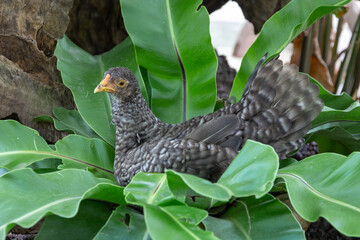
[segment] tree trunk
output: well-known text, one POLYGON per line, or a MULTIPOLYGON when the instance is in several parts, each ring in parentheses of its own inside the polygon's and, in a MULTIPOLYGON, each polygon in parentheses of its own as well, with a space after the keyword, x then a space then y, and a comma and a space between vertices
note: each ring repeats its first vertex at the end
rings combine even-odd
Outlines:
POLYGON ((17 114, 19 120, 23 123, 36 129, 49 141, 53 142, 59 135, 49 124, 37 123, 32 120, 34 117, 45 114, 50 115, 54 107, 62 106, 73 109, 74 105, 70 91, 62 84, 60 73, 56 67, 56 59, 53 55, 56 45, 56 40, 62 37, 65 31, 69 21, 68 13, 72 5, 72 0, 56 0, 52 1, 44 0, 23 1, 19 0, 15 1, 5 1, 0 6, 0 12, 2 17, 0 19, 0 95, 2 103, 0 107, 0 118, 5 118, 13 113, 17 114))

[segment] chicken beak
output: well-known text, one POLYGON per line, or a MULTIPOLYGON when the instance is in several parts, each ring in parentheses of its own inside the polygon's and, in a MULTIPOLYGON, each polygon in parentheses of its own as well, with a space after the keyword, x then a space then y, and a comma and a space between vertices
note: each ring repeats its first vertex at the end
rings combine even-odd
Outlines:
POLYGON ((106 91, 107 92, 115 92, 114 86, 115 85, 109 82, 110 76, 108 73, 105 77, 100 83, 94 90, 94 93, 102 92, 106 91))

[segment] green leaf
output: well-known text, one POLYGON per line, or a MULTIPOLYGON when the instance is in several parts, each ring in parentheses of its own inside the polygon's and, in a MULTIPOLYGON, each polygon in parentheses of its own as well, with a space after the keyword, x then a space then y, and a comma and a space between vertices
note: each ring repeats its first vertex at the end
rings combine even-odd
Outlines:
POLYGON ((358 140, 360 139, 360 126, 359 122, 342 122, 338 124, 340 126, 347 131, 352 134, 353 137, 358 140))
POLYGON ((165 174, 140 172, 135 175, 130 183, 126 187, 124 190, 124 193, 126 197, 126 202, 142 206, 145 204, 150 204, 163 206, 172 205, 177 205, 182 204, 176 200, 169 188, 165 174))
POLYGON ((64 83, 71 91, 80 114, 87 124, 100 136, 111 145, 114 146, 115 140, 115 128, 111 123, 111 106, 108 94, 104 93, 94 94, 94 90, 101 80, 105 71, 111 67, 121 66, 128 67, 136 76, 145 99, 147 99, 147 95, 135 57, 134 52, 134 48, 130 39, 126 39, 120 44, 108 52, 97 56, 93 56, 81 49, 73 43, 66 36, 59 40, 54 54, 58 58, 57 66, 60 71, 64 83))
POLYGON ((232 205, 224 214, 217 218, 209 216, 203 222, 205 225, 207 230, 213 231, 215 235, 221 239, 272 239, 276 240, 299 239, 305 239, 305 235, 301 227, 287 207, 278 200, 270 195, 266 195, 259 199, 252 197, 244 198, 237 200, 237 203, 232 205))
POLYGON ((320 98, 324 101, 324 105, 330 108, 336 109, 339 110, 343 110, 347 108, 352 104, 355 102, 352 98, 351 96, 344 92, 339 95, 334 94, 330 92, 326 89, 319 83, 313 78, 309 75, 304 73, 300 73, 306 75, 312 83, 316 84, 319 88, 319 98, 320 98))
POLYGON ((169 184, 172 189, 179 187, 179 178, 191 189, 200 195, 220 201, 228 201, 233 196, 238 197, 242 197, 254 195, 260 197, 267 193, 272 188, 276 175, 279 164, 278 157, 273 148, 267 145, 250 140, 249 139, 239 153, 221 177, 217 183, 212 183, 204 179, 189 174, 179 173, 172 170, 167 170, 166 173, 168 176, 169 184), (176 183, 172 185, 171 180, 176 183))
MULTIPOLYGON (((189 174, 181 173, 171 170, 167 170, 166 172, 169 181, 173 181, 177 182, 181 179, 182 182, 187 185, 188 189, 189 188, 198 194, 205 197, 212 198, 219 201, 227 201, 231 198, 232 194, 231 190, 226 187, 222 185, 217 183, 213 183, 205 179, 189 174)), ((170 186, 174 186, 176 188, 177 184, 171 184, 170 182, 170 186)))
POLYGON ((285 158, 287 159, 282 159, 279 163, 279 168, 282 168, 295 163, 298 162, 296 159, 292 158, 285 158))
POLYGON ((4 174, 8 172, 9 171, 4 168, 0 168, 0 177, 4 174))
POLYGON ((163 209, 170 213, 178 219, 182 220, 186 220, 188 223, 197 225, 208 216, 208 212, 204 210, 198 208, 186 206, 165 206, 167 207, 163 207, 163 209))
MULTIPOLYGON (((360 105, 352 99, 346 93, 339 96, 334 95, 328 92, 319 84, 320 92, 319 96, 323 99, 325 104, 332 107, 325 107, 322 111, 312 123, 313 128, 308 132, 307 137, 312 141, 316 141, 319 146, 319 152, 334 152, 347 155, 354 151, 360 151, 360 145, 359 139, 360 133, 360 105)), ((312 79, 312 81, 316 83, 316 81, 312 79)))
POLYGON ((322 130, 327 130, 332 129, 336 127, 341 128, 349 132, 354 138, 355 139, 360 139, 360 121, 337 121, 333 122, 327 123, 312 129, 308 132, 307 136, 309 136, 312 134, 322 130))
POLYGON ((82 137, 78 135, 69 135, 64 138, 60 140, 55 144, 56 150, 56 156, 63 160, 63 165, 58 166, 61 169, 72 168, 76 168, 87 169, 99 177, 105 177, 111 179, 116 184, 116 180, 113 173, 114 149, 110 145, 103 141, 99 139, 90 139, 82 137))
POLYGON ((248 140, 230 165, 218 181, 218 183, 228 187, 236 197, 241 197, 254 195, 258 198, 264 195, 272 188, 279 165, 279 161, 278 156, 274 149, 271 146, 250 140, 248 140))
MULTIPOLYGON (((208 209, 215 205, 223 203, 229 199, 229 194, 225 191, 217 186, 213 187, 211 183, 205 180, 205 187, 214 194, 209 195, 211 196, 215 195, 217 199, 218 198, 223 199, 227 199, 221 202, 208 197, 199 195, 199 194, 188 186, 184 181, 181 176, 178 175, 178 173, 171 170, 166 170, 166 174, 168 182, 168 185, 175 198, 180 202, 184 203, 189 206, 192 206, 198 208, 204 209, 208 209)), ((197 178, 195 176, 193 184, 197 184, 204 185, 200 182, 205 179, 197 178)))
POLYGON ((71 169, 38 175, 32 169, 26 168, 6 173, 0 177, 0 239, 4 239, 7 232, 16 224, 26 228, 31 227, 43 217, 51 213, 63 217, 73 217, 77 213, 81 200, 88 198, 113 201, 114 197, 110 195, 108 191, 111 187, 113 194, 117 198, 115 203, 120 203, 125 201, 119 197, 122 195, 122 188, 114 185, 109 180, 97 178, 89 172, 83 170, 71 169), (102 189, 107 190, 102 192, 102 189))
POLYGON ((325 218, 339 231, 348 236, 360 236, 360 230, 359 226, 360 216, 360 181, 360 152, 355 152, 347 157, 332 153, 327 153, 315 155, 307 158, 299 162, 279 170, 278 176, 284 179, 286 183, 290 200, 295 209, 301 217, 308 221, 315 221, 321 216, 325 218))
MULTIPOLYGON (((312 124, 313 128, 314 128, 323 124, 331 122, 340 121, 356 121, 360 123, 360 104, 356 102, 352 104, 347 108, 343 110, 338 110, 327 107, 324 107, 324 108, 320 114, 313 120, 312 124)), ((314 132, 314 130, 311 131, 314 132)))
POLYGON ((40 116, 33 118, 33 121, 37 122, 41 122, 54 123, 54 118, 48 115, 40 115, 40 116))
POLYGON ((53 109, 53 113, 56 118, 52 118, 51 116, 40 116, 34 119, 34 121, 41 121, 50 122, 54 123, 55 128, 59 131, 63 131, 73 133, 89 138, 100 138, 90 127, 83 119, 77 110, 68 110, 62 107, 61 107, 53 109))
POLYGON ((0 166, 10 170, 14 169, 23 168, 35 162, 48 158, 53 158, 62 159, 64 164, 61 168, 87 168, 98 176, 108 178, 114 182, 116 181, 113 175, 113 169, 114 151, 112 147, 100 139, 89 139, 75 135, 69 135, 55 144, 56 151, 51 149, 35 130, 22 125, 15 121, 8 120, 4 121, 0 121, 0 130, 2 134, 0 141, 0 166))
POLYGON ((234 80, 234 82, 230 96, 233 96, 239 99, 243 92, 248 78, 261 57, 265 55, 268 51, 268 60, 279 54, 293 39, 307 28, 318 19, 330 13, 339 7, 342 6, 351 1, 352 0, 292 0, 284 7, 273 15, 270 19, 266 21, 259 35, 253 45, 249 48, 242 61, 241 67, 234 80))
POLYGON ((43 160, 42 160, 32 163, 32 164, 28 166, 33 169, 37 172, 38 171, 43 171, 41 170, 48 171, 46 170, 53 171, 57 171, 60 164, 62 164, 62 162, 60 159, 52 158, 48 158, 43 160))
POLYGON ((199 240, 202 239, 206 239, 210 240, 213 239, 217 239, 212 232, 205 231, 193 224, 190 224, 180 220, 169 211, 164 208, 156 206, 146 204, 144 207, 144 214, 146 225, 151 237, 158 240, 168 240, 170 236, 174 240, 180 239, 178 240, 188 239, 186 240, 195 239, 199 240))
MULTIPOLYGON (((318 130, 314 133, 311 134, 310 141, 316 141, 318 145, 319 149, 319 153, 328 152, 333 152, 345 155, 347 155, 354 151, 360 151, 360 140, 355 138, 350 132, 341 127, 333 127, 333 128, 318 130)), ((359 123, 356 125, 360 125, 359 123)))
POLYGON ((114 240, 133 239, 135 240, 140 239, 145 240, 150 238, 146 228, 143 215, 125 206, 119 206, 112 214, 106 223, 103 227, 93 239, 96 240, 106 240, 110 239, 114 240))
MULTIPOLYGON (((101 183, 100 182, 99 187, 91 189, 85 194, 85 198, 89 198, 108 202, 113 203, 125 205, 126 203, 123 192, 124 188, 116 184, 110 183, 111 182, 107 183, 101 183)), ((76 170, 78 169, 73 169, 76 170)))
POLYGON ((23 168, 34 162, 47 158, 51 158, 54 152, 47 144, 44 139, 40 137, 38 132, 28 127, 24 126, 17 122, 12 120, 0 120, 0 130, 1 134, 0 141, 0 166, 9 170, 20 168, 23 168))
POLYGON ((217 63, 217 59, 211 43, 209 31, 209 17, 205 8, 200 6, 202 0, 157 0, 153 1, 143 0, 121 0, 121 9, 126 29, 135 45, 136 55, 139 64, 147 69, 152 91, 151 110, 161 119, 166 122, 173 123, 180 122, 198 115, 202 115, 213 111, 216 98, 216 86, 215 82, 217 63))
POLYGON ((107 221, 112 211, 108 203, 96 201, 85 200, 81 202, 81 204, 77 213, 73 218, 63 218, 55 215, 47 216, 44 222, 41 227, 40 232, 36 235, 36 240, 46 240, 50 239, 55 240, 61 240, 65 239, 69 240, 88 239, 93 239, 93 238, 107 221))

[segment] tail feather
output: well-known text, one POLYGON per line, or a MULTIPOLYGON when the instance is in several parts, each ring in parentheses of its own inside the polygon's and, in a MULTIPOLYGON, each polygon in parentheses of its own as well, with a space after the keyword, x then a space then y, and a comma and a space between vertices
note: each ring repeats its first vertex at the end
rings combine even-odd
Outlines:
POLYGON ((241 105, 237 114, 244 122, 242 131, 243 139, 251 139, 272 145, 279 154, 287 153, 295 150, 300 147, 303 142, 302 138, 311 127, 311 122, 320 112, 323 107, 323 103, 318 97, 319 90, 315 84, 310 83, 306 75, 300 74, 297 66, 293 65, 283 65, 282 60, 272 60, 262 67, 248 84, 242 98, 239 103, 234 105, 241 105))

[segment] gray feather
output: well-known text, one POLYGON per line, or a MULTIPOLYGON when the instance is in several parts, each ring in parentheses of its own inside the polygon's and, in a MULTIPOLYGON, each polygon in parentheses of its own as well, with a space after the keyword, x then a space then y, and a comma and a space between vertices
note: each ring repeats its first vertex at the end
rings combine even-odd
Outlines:
POLYGON ((240 124, 240 120, 234 113, 229 115, 225 115, 214 119, 198 127, 185 137, 184 139, 192 139, 201 142, 205 142, 211 144, 217 144, 223 141, 228 136, 232 134, 239 129, 240 124))
POLYGON ((250 85, 251 86, 253 81, 257 75, 262 65, 265 61, 267 57, 268 53, 266 53, 259 61, 255 67, 249 78, 245 87, 244 92, 245 93, 250 89, 250 85))
POLYGON ((323 103, 318 97, 319 90, 317 86, 309 82, 307 76, 298 73, 298 67, 294 65, 283 65, 281 60, 271 60, 260 69, 257 73, 240 101, 241 106, 238 114, 240 118, 245 120, 243 134, 243 144, 246 139, 251 139, 272 145, 278 153, 286 153, 297 149, 303 141, 298 140, 304 136, 311 126, 311 122, 319 113, 323 107, 323 103))
POLYGON ((220 146, 229 148, 234 149, 239 149, 240 146, 242 142, 242 138, 240 137, 232 136, 228 138, 228 139, 223 142, 219 144, 220 146))

